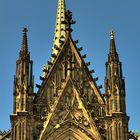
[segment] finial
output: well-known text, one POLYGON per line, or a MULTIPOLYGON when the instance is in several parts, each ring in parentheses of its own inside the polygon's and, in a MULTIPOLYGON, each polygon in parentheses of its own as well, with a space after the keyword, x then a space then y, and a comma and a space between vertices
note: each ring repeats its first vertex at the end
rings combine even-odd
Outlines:
POLYGON ((28 30, 25 26, 23 29, 23 33, 27 33, 28 31, 28 30))
POLYGON ((115 34, 113 30, 111 31, 110 32, 110 39, 114 39, 114 35, 115 37, 114 33, 115 34))

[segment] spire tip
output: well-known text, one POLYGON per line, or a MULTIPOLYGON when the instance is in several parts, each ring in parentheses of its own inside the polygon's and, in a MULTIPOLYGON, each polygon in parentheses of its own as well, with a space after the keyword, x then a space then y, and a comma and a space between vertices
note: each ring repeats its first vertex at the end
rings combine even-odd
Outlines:
POLYGON ((23 33, 27 33, 28 31, 28 30, 25 26, 23 29, 23 33))
POLYGON ((114 39, 115 33, 113 30, 111 31, 110 32, 110 39, 114 39))
POLYGON ((23 35, 22 48, 22 52, 27 53, 28 51, 27 37, 27 34, 28 30, 25 26, 22 31, 23 31, 23 35))

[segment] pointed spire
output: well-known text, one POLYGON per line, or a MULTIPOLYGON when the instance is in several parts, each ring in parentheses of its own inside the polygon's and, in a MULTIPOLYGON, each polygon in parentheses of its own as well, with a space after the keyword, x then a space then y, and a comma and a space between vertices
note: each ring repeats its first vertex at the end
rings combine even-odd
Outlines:
POLYGON ((109 57, 109 61, 119 61, 118 55, 116 50, 115 39, 114 31, 111 31, 110 34, 110 46, 109 57))
POLYGON ((115 31, 111 31, 110 34, 110 53, 116 53, 115 38, 114 35, 115 37, 114 32, 115 31))
POLYGON ((125 102, 125 80, 123 79, 122 64, 119 60, 119 57, 117 52, 116 49, 114 36, 114 32, 112 30, 110 33, 110 49, 108 57, 108 61, 106 63, 106 69, 105 86, 105 93, 107 109, 107 115, 112 115, 112 114, 117 112, 118 113, 126 113, 125 102))
POLYGON ((28 47, 27 34, 28 30, 29 29, 25 28, 23 30, 23 36, 22 47, 22 51, 25 55, 28 51, 28 47))
POLYGON ((54 36, 54 43, 53 47, 54 45, 53 49, 53 53, 56 54, 58 53, 58 50, 55 49, 55 46, 60 47, 62 43, 65 39, 66 35, 65 28, 66 30, 66 26, 63 22, 65 21, 65 13, 66 11, 65 0, 58 0, 58 7, 57 11, 56 24, 54 36))

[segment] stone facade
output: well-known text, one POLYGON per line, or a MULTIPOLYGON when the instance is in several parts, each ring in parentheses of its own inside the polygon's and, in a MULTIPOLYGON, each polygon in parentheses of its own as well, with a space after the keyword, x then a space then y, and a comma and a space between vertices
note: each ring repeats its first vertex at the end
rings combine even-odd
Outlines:
POLYGON ((89 70, 90 62, 86 63, 84 59, 87 55, 81 55, 80 52, 83 48, 77 48, 76 43, 78 42, 73 40, 71 34, 72 30, 71 25, 75 23, 72 19, 72 13, 68 10, 66 12, 65 1, 63 0, 58 0, 58 8, 54 41, 53 51, 50 59, 43 69, 43 76, 39 77, 42 81, 42 85, 35 85, 39 88, 36 94, 34 92, 33 62, 30 58, 30 54, 28 50, 27 35, 27 29, 23 29, 23 39, 22 48, 19 55, 19 58, 16 63, 16 72, 14 80, 13 108, 13 112, 10 117, 11 119, 11 130, 12 140, 129 140, 128 125, 129 117, 127 116, 125 98, 126 95, 125 90, 125 80, 123 79, 122 68, 122 64, 119 60, 119 57, 116 50, 114 34, 112 31, 110 34, 110 48, 106 65, 105 88, 105 94, 101 94, 100 90, 101 86, 98 86, 96 82, 99 79, 93 77, 94 70, 89 70))

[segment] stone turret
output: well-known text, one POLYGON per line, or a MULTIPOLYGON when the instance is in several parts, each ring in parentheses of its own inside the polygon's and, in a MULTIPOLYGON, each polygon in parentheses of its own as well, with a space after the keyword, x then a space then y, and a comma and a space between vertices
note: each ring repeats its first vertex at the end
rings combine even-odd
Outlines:
POLYGON ((33 72, 33 62, 34 61, 30 60, 30 53, 28 52, 27 33, 27 28, 24 28, 23 31, 23 35, 22 48, 19 54, 19 58, 16 62, 16 73, 14 79, 14 94, 13 99, 14 97, 13 104, 13 113, 11 116, 12 134, 12 139, 15 140, 24 140, 31 139, 31 129, 32 129, 30 125, 32 119, 33 101, 33 89, 34 85, 33 72))
POLYGON ((107 132, 108 140, 112 140, 110 139, 117 140, 127 140, 128 126, 128 118, 126 114, 126 108, 125 95, 126 97, 125 90, 125 81, 123 77, 122 70, 122 64, 119 60, 119 58, 118 54, 116 50, 115 40, 114 33, 112 30, 110 33, 110 50, 108 55, 108 59, 106 63, 106 69, 105 86, 106 104, 106 114, 108 122, 107 128, 107 132))

